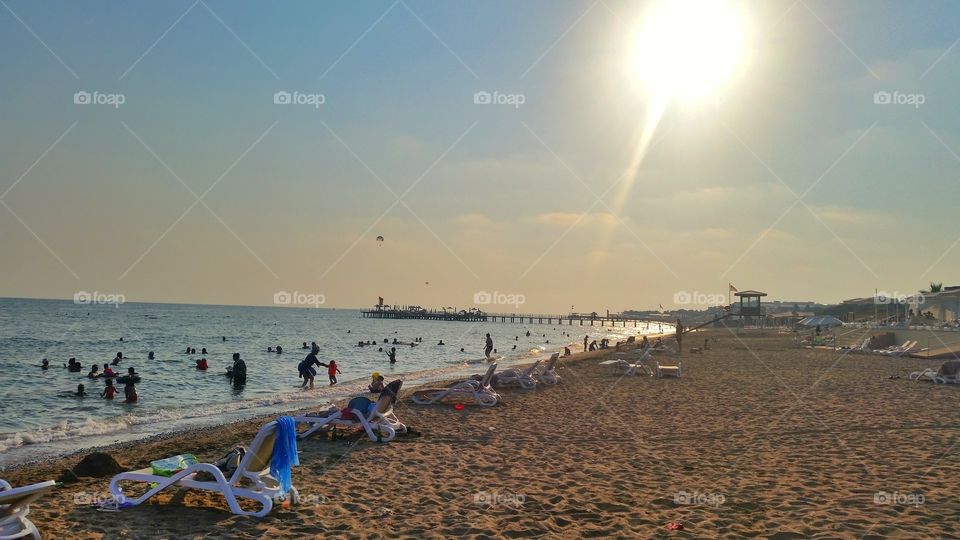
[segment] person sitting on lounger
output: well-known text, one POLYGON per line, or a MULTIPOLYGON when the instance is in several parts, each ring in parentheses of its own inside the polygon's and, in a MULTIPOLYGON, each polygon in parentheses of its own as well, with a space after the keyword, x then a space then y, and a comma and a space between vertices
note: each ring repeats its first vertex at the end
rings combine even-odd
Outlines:
POLYGON ((374 372, 372 375, 372 381, 370 385, 368 385, 369 391, 371 393, 378 393, 382 392, 385 386, 385 380, 383 376, 378 372, 374 372))

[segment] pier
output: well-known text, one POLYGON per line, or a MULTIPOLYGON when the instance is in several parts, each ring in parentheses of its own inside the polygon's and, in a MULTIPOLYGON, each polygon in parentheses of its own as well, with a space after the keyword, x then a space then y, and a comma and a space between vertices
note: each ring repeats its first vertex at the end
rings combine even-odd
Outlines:
POLYGON ((607 315, 591 314, 570 314, 566 315, 546 314, 490 313, 477 310, 446 311, 442 310, 408 309, 384 309, 379 309, 362 311, 362 318, 391 319, 413 319, 443 321, 515 323, 532 324, 556 324, 561 325, 565 323, 572 326, 576 323, 580 326, 609 326, 636 327, 643 323, 659 323, 670 324, 666 321, 662 321, 631 317, 614 314, 607 315))

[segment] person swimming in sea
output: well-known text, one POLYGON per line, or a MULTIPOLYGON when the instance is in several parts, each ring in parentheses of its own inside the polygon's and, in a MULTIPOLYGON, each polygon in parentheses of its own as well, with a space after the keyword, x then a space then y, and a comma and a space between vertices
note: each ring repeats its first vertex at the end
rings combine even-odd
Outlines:
POLYGON ((281 354, 282 352, 282 347, 279 345, 277 345, 275 349, 275 351, 277 354, 281 354))
POLYGON ((83 384, 79 384, 78 383, 77 390, 73 395, 76 397, 86 397, 87 393, 85 391, 85 385, 83 384))
POLYGON ((309 349, 309 348, 306 343, 307 342, 302 342, 302 346, 301 349, 309 349))
POLYGON ((438 342, 438 344, 436 345, 441 346, 445 345, 445 344, 442 339, 438 342))
POLYGON ((155 356, 154 351, 150 351, 148 354, 148 359, 150 360, 154 360, 155 358, 155 356))
POLYGON ((206 371, 208 368, 208 363, 206 359, 207 358, 202 358, 196 361, 196 369, 206 371))
POLYGON ((90 372, 88 372, 87 377, 92 379, 94 378, 98 378, 100 375, 98 371, 98 367, 95 363, 91 368, 90 372))
POLYGON ((103 364, 103 371, 101 375, 101 377, 107 378, 111 378, 116 377, 116 373, 112 370, 108 364, 103 364))
POLYGON ((206 348, 202 348, 201 353, 201 355, 207 355, 208 353, 206 348))
POLYGON ((43 358, 45 359, 42 359, 41 368, 43 370, 48 370, 49 368, 49 362, 47 358, 43 358))
POLYGON ((122 353, 123 352, 118 352, 116 356, 111 363, 111 364, 115 366, 120 364, 119 363, 124 359, 122 353))
POLYGON ((396 348, 391 348, 390 352, 386 353, 389 359, 390 364, 395 364, 397 360, 396 359, 396 348))
POLYGON ((70 372, 82 372, 82 365, 78 362, 77 362, 75 358, 70 358, 68 362, 69 363, 63 366, 70 372))

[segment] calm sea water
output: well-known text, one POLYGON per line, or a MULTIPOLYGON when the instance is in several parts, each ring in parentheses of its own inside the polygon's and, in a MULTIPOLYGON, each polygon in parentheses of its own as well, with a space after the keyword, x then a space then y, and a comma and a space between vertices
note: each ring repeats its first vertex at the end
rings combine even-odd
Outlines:
POLYGON ((60 454, 87 447, 134 439, 186 427, 214 424, 262 414, 313 406, 324 407, 332 400, 364 392, 372 371, 380 371, 388 381, 401 377, 409 384, 486 369, 476 362, 482 357, 485 333, 491 332, 504 366, 540 357, 569 345, 573 351, 581 349, 583 334, 617 340, 629 335, 659 332, 658 324, 651 327, 604 328, 584 326, 363 319, 358 311, 346 310, 127 303, 117 307, 105 305, 77 305, 69 301, 0 298, 0 467, 60 454), (112 369, 123 372, 132 365, 141 376, 138 404, 124 404, 122 398, 109 401, 98 398, 105 382, 85 377, 91 365, 109 363, 119 351, 128 359, 112 369), (340 383, 331 389, 322 367, 312 391, 300 389, 297 366, 307 353, 299 348, 304 341, 321 345, 320 361, 337 360, 341 367, 340 383), (235 390, 222 375, 237 351, 247 364, 248 381, 242 390, 235 390), (379 349, 384 339, 411 342, 422 337, 417 347, 397 345, 399 362, 392 366, 379 349), (82 373, 71 373, 62 367, 71 356, 83 364, 82 373), (206 372, 195 370, 195 360, 204 356, 211 367, 206 372), (82 399, 72 395, 79 383, 85 384, 90 395, 82 399), (207 349, 208 355, 185 355, 186 348, 207 349), (379 346, 356 347, 359 340, 378 340, 379 346), (265 352, 278 344, 284 348, 283 354, 265 352), (48 371, 39 369, 43 357, 51 362, 48 371), (148 351, 155 352, 155 360, 147 359, 148 351))

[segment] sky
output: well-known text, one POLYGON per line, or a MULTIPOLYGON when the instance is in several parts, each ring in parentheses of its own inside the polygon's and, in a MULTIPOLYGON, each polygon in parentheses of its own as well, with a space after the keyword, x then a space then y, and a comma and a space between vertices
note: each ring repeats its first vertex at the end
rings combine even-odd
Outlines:
POLYGON ((651 3, 611 0, 286 2, 278 5, 243 1, 73 2, 1 0, 0 25, 0 297, 72 298, 81 291, 121 295, 128 301, 274 305, 277 293, 322 300, 325 307, 370 307, 381 295, 387 303, 547 313, 686 307, 684 298, 725 297, 730 285, 769 292, 771 299, 833 302, 883 291, 906 295, 935 281, 956 284, 960 231, 954 203, 960 195, 960 109, 955 103, 960 71, 960 5, 947 1, 733 1, 745 23, 743 56, 733 77, 702 100, 668 102, 655 126, 649 121, 656 102, 639 84, 632 49, 651 3), (638 166, 633 166, 645 128, 653 134, 638 166))

